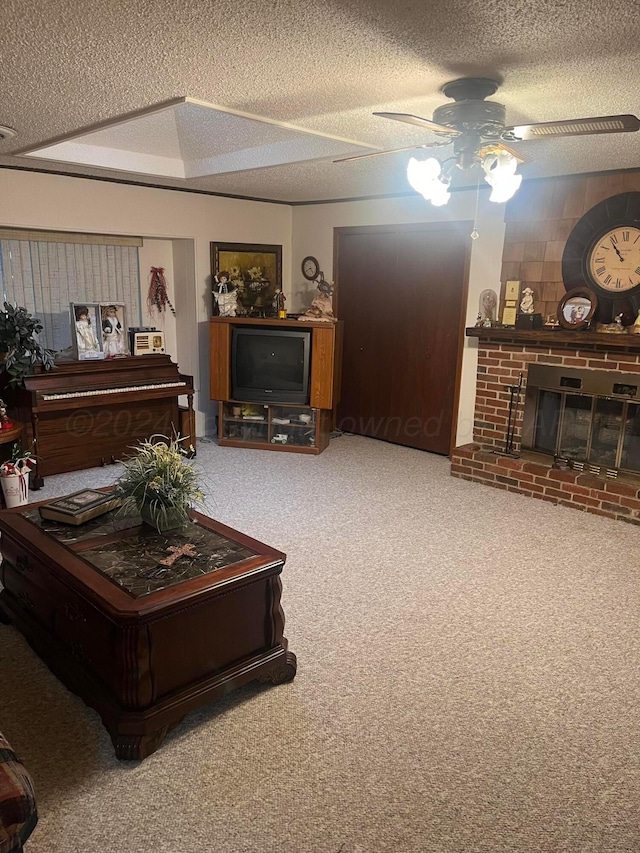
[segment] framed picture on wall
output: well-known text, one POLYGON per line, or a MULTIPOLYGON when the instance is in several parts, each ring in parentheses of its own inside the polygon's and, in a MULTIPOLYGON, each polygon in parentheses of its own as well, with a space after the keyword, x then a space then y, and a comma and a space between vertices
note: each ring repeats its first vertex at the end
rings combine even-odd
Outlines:
POLYGON ((212 313, 216 315, 220 314, 219 303, 226 292, 231 291, 236 294, 235 315, 240 316, 251 316, 260 317, 275 316, 276 312, 274 301, 277 291, 282 289, 282 246, 278 245, 211 242, 212 302, 212 313))
POLYGON ((126 319, 126 309, 124 303, 100 303, 100 315, 104 354, 106 358, 120 357, 129 355, 128 330, 126 319))
POLYGON ((91 360, 104 359, 101 316, 99 303, 85 302, 70 302, 71 333, 72 343, 75 358, 79 360, 91 360))

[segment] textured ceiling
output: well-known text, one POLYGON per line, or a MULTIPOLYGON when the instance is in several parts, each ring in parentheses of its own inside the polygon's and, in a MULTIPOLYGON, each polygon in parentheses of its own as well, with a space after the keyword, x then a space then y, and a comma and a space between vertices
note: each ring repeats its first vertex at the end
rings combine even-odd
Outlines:
MULTIPOLYGON (((0 38, 0 123, 16 128, 18 136, 0 142, 0 165, 27 167, 258 198, 298 202, 411 192, 405 174, 408 152, 335 165, 324 150, 312 151, 312 160, 249 169, 251 146, 273 142, 273 125, 264 125, 272 136, 260 143, 229 124, 217 150, 208 149, 210 130, 202 119, 200 132, 182 141, 175 126, 165 126, 162 146, 157 128, 130 132, 116 142, 106 129, 92 144, 128 151, 127 145, 157 157, 179 154, 188 160, 225 156, 226 173, 186 178, 156 176, 134 171, 136 162, 112 170, 16 155, 174 99, 187 97, 309 131, 384 149, 435 141, 428 131, 371 115, 373 111, 408 112, 430 118, 435 108, 448 101, 439 90, 446 81, 469 75, 490 76, 502 83, 493 99, 506 105, 508 124, 621 113, 640 113, 639 0, 618 0, 610 4, 588 0, 430 0, 234 0, 180 0, 104 0, 79 4, 73 0, 5 0, 0 38)), ((640 167, 640 133, 521 142, 520 149, 530 161, 519 170, 526 177, 640 167)), ((458 182, 470 179, 460 172, 458 182)))

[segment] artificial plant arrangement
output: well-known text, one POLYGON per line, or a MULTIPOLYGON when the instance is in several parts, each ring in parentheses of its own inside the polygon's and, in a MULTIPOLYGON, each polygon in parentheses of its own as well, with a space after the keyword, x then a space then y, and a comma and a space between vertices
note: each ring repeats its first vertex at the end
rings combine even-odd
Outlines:
POLYGON ((10 377, 9 384, 14 386, 22 382, 24 376, 32 372, 34 365, 42 364, 45 370, 50 370, 54 365, 54 355, 53 351, 43 346, 36 337, 43 329, 42 323, 36 319, 23 307, 4 302, 3 310, 0 310, 0 352, 5 354, 4 368, 10 377))
POLYGON ((204 495, 199 486, 197 471, 188 463, 189 451, 181 446, 183 440, 179 436, 172 438, 156 434, 134 446, 135 454, 123 462, 124 472, 116 483, 116 494, 122 499, 121 512, 128 512, 134 507, 139 511, 144 521, 157 529, 161 533, 170 530, 183 528, 189 523, 189 509, 202 502, 204 495))

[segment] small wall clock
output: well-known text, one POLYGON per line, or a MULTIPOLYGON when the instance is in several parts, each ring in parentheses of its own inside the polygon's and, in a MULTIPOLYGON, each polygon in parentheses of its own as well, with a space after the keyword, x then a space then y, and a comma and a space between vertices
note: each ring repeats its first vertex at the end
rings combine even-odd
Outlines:
POLYGON ((301 266, 302 273, 307 280, 312 281, 316 280, 320 272, 320 268, 318 260, 312 256, 308 256, 303 259, 301 266))
POLYGON ((562 273, 564 286, 567 291, 586 285, 598 296, 597 320, 604 323, 610 323, 615 316, 621 313, 630 321, 635 318, 640 308, 640 192, 628 192, 608 198, 591 208, 578 222, 567 240, 562 259, 562 273))

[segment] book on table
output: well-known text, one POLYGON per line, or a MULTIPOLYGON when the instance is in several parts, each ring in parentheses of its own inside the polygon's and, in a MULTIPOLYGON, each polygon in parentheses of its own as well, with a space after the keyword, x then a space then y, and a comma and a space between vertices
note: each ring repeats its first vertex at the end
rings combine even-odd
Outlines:
POLYGON ((59 521, 74 525, 81 524, 105 513, 119 506, 121 501, 113 492, 106 492, 90 489, 85 489, 59 498, 41 506, 39 510, 41 517, 48 520, 59 521))

